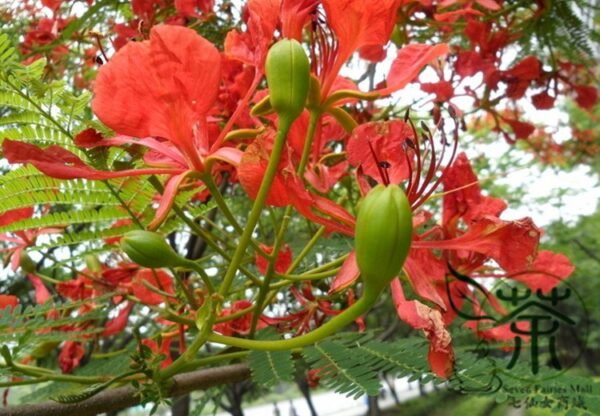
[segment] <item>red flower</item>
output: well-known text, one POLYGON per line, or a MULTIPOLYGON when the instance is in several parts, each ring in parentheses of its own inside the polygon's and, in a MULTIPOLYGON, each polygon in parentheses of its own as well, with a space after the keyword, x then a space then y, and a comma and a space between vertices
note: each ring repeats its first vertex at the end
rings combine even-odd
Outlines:
POLYGON ((165 356, 164 360, 161 362, 160 367, 165 368, 169 366, 173 361, 170 352, 172 337, 163 337, 161 341, 160 345, 153 339, 146 338, 142 340, 143 344, 151 349, 154 354, 160 354, 165 356))
POLYGON ((423 330, 430 343, 429 354, 429 362, 432 369, 439 377, 447 378, 452 374, 454 362, 454 355, 451 343, 451 337, 443 322, 442 315, 438 310, 431 308, 416 300, 406 300, 399 280, 395 279, 391 285, 393 299, 399 317, 413 327, 413 328, 423 330))
MULTIPOLYGON (((292 252, 290 247, 286 244, 279 252, 277 258, 275 262, 275 272, 281 274, 285 273, 292 263, 292 252)), ((263 274, 266 274, 268 263, 266 258, 257 253, 255 260, 258 271, 263 274)), ((263 244, 260 244, 261 249, 265 251, 268 255, 272 253, 273 248, 263 244)))
POLYGON ((6 308, 11 308, 11 309, 15 307, 19 304, 19 301, 17 297, 12 295, 4 295, 0 294, 0 310, 4 310, 6 308))
POLYGON ((136 274, 133 279, 131 286, 131 290, 134 296, 138 298, 142 303, 150 305, 157 305, 166 301, 167 295, 173 296, 175 292, 174 291, 173 280, 167 273, 161 270, 147 269, 141 269, 136 274), (165 295, 161 294, 160 292, 165 293, 165 295))
MULTIPOLYGON (((313 289, 310 282, 305 282, 300 290, 295 287, 290 287, 290 292, 296 301, 297 305, 300 309, 296 311, 280 317, 263 317, 264 321, 270 325, 276 325, 279 330, 287 332, 295 329, 295 335, 299 335, 310 332, 313 329, 321 326, 328 316, 335 316, 342 312, 342 310, 334 309, 330 301, 316 297, 313 293, 313 289)), ((359 317, 356 321, 358 327, 364 329, 364 321, 359 317)), ((351 305, 355 301, 352 294, 347 302, 351 305)))
POLYGON ((75 368, 79 366, 82 359, 85 353, 85 350, 83 346, 80 342, 70 341, 66 341, 63 345, 59 354, 58 358, 60 367, 63 373, 71 373, 75 368))
MULTIPOLYGON (((61 228, 36 228, 32 229, 18 231, 14 233, 0 234, 0 240, 12 244, 7 248, 1 248, 0 252, 7 252, 9 257, 12 270, 15 271, 20 267, 21 256, 25 253, 26 248, 34 245, 36 240, 39 235, 63 232, 61 228)), ((34 213, 33 207, 26 207, 7 211, 0 215, 0 227, 4 227, 22 221, 26 221, 32 217, 34 213)), ((4 142, 10 141, 7 138, 4 142)))
POLYGON ((130 313, 134 306, 134 303, 128 303, 121 309, 120 309, 117 316, 106 323, 104 330, 101 335, 106 337, 120 333, 124 330, 127 325, 130 313))
POLYGON ((585 109, 590 109, 597 103, 598 99, 598 91, 595 87, 591 86, 581 85, 576 85, 573 87, 576 93, 576 101, 579 106, 585 109))
POLYGON ((215 103, 219 88, 221 56, 215 47, 191 29, 174 26, 156 26, 151 31, 149 41, 128 43, 105 65, 101 67, 95 83, 92 109, 105 124, 121 135, 111 139, 90 141, 88 137, 80 137, 79 143, 91 147, 136 144, 152 149, 146 154, 145 161, 154 168, 119 171, 100 171, 88 166, 74 154, 57 146, 51 146, 42 150, 33 145, 5 140, 3 146, 6 158, 12 163, 30 163, 49 176, 65 179, 75 178, 102 179, 151 174, 172 174, 168 181, 155 218, 149 228, 155 228, 166 218, 179 187, 192 172, 204 172, 206 163, 212 160, 221 160, 234 165, 239 163, 241 152, 234 148, 228 147, 211 148, 211 135, 208 123, 208 114, 215 103))
MULTIPOLYGON (((253 311, 249 311, 238 318, 222 322, 214 325, 214 330, 226 336, 239 335, 248 335, 250 331, 253 311)), ((244 310, 252 306, 252 302, 245 300, 241 300, 233 303, 232 307, 223 309, 220 316, 225 317, 244 310)), ((265 328, 268 325, 263 316, 261 316, 257 325, 257 329, 265 328)))
MULTIPOLYGON (((433 370, 442 377, 447 377, 452 366, 453 357, 449 334, 445 328, 456 316, 450 304, 461 306, 465 294, 470 297, 471 288, 464 283, 453 281, 450 285, 450 295, 446 290, 445 283, 446 275, 450 273, 448 263, 466 273, 476 273, 492 258, 505 272, 502 276, 519 280, 535 288, 549 290, 572 272, 572 267, 566 258, 550 254, 536 255, 541 232, 529 218, 516 221, 503 221, 497 217, 506 207, 504 201, 482 195, 477 179, 464 154, 459 155, 452 165, 445 169, 441 178, 435 179, 434 172, 441 170, 438 160, 444 160, 429 148, 432 160, 428 163, 420 159, 419 142, 404 146, 396 146, 405 139, 406 135, 390 133, 393 129, 387 129, 384 134, 362 141, 358 138, 355 146, 363 147, 363 153, 354 148, 355 159, 349 154, 349 159, 364 173, 386 183, 393 174, 393 164, 408 166, 408 178, 407 195, 414 210, 421 205, 442 180, 446 189, 443 204, 443 223, 420 234, 413 235, 413 243, 404 267, 404 272, 418 297, 431 301, 434 307, 428 307, 416 300, 406 300, 399 280, 394 280, 391 287, 399 317, 415 328, 424 330, 431 343, 429 360, 433 370), (379 163, 369 167, 369 155, 377 162, 382 153, 381 148, 395 148, 398 153, 396 157, 386 160, 386 169, 379 163), (425 183, 421 182, 419 169, 423 164, 432 166, 425 175, 425 183), (547 274, 552 270, 556 271, 555 279, 550 281, 547 274), (437 254, 441 249, 442 255, 437 254)), ((332 285, 331 291, 337 291, 348 286, 359 277, 359 272, 353 251, 347 258, 332 285)), ((413 220, 415 231, 432 216, 424 214, 415 216, 413 220)), ((369 186, 365 181, 362 186, 368 190, 369 186)))

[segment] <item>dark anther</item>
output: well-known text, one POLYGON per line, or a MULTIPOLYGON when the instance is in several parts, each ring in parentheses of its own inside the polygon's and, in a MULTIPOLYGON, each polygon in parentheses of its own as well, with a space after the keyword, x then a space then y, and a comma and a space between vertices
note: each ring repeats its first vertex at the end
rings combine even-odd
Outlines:
POLYGON ((404 121, 405 123, 409 121, 408 120, 410 115, 410 108, 407 108, 404 116, 404 121))
POLYGON ((101 56, 96 56, 95 58, 95 62, 99 65, 103 65, 104 63, 104 61, 101 56))
POLYGON ((457 116, 455 111, 453 107, 451 106, 449 106, 448 109, 448 111, 451 117, 455 120, 457 119, 457 116))
POLYGON ((411 138, 406 138, 403 144, 407 147, 412 148, 410 149, 415 149, 415 145, 411 138))
POLYGON ((431 133, 427 125, 423 122, 421 122, 420 125, 420 127, 424 130, 430 135, 431 133))
POLYGON ((391 163, 390 163, 386 161, 381 161, 377 164, 382 168, 387 169, 391 168, 391 163))

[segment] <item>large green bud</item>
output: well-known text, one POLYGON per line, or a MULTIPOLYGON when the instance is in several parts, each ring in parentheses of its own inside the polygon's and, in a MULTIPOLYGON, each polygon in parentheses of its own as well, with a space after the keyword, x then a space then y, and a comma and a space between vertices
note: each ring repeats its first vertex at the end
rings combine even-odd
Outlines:
POLYGON ((410 248, 412 237, 412 216, 410 204, 403 190, 398 185, 378 185, 369 192, 360 204, 355 229, 355 249, 358 266, 365 283, 366 289, 382 290, 394 277, 399 275, 410 248))
POLYGON ((121 241, 121 248, 128 256, 132 261, 144 267, 152 268, 171 267, 176 267, 181 265, 183 260, 171 247, 160 233, 141 230, 134 230, 125 234, 121 241))
POLYGON ((301 114, 305 106, 310 84, 310 66, 308 58, 300 43, 293 39, 283 39, 274 44, 269 51, 266 58, 265 69, 269 90, 271 107, 281 118, 290 123, 301 114))

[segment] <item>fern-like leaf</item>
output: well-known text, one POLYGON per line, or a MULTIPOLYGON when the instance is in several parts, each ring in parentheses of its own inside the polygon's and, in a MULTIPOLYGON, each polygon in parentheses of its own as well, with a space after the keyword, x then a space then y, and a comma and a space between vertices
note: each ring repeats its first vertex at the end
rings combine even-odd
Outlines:
POLYGON ((294 365, 292 359, 291 351, 252 351, 249 356, 248 362, 253 374, 253 379, 259 384, 266 387, 270 387, 276 384, 288 381, 292 381, 294 376, 294 365))
POLYGON ((345 345, 341 341, 326 340, 304 350, 304 355, 305 359, 312 368, 319 369, 319 376, 323 385, 337 392, 356 398, 364 394, 373 395, 377 395, 381 387, 377 372, 367 363, 363 359, 354 349, 345 345))

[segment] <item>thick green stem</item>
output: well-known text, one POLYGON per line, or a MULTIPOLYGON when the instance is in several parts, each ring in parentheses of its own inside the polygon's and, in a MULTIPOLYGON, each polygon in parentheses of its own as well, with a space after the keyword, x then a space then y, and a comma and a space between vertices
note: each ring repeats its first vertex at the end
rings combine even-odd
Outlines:
POLYGON ((272 341, 266 340, 258 340, 237 338, 215 334, 209 335, 208 341, 251 350, 275 351, 301 348, 315 343, 323 339, 340 331, 359 317, 369 311, 371 307, 375 304, 381 291, 366 288, 363 295, 358 301, 338 315, 318 328, 304 335, 289 339, 272 341))

